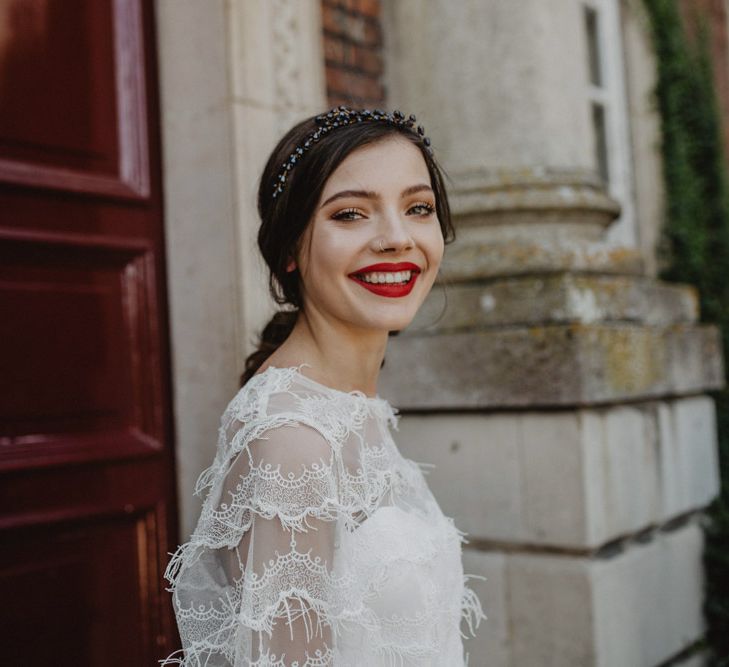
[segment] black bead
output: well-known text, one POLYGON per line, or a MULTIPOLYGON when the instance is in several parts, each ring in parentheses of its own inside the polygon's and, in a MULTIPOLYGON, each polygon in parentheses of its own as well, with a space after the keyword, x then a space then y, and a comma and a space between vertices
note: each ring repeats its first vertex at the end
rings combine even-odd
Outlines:
POLYGON ((423 140, 424 145, 427 147, 431 146, 431 142, 429 138, 428 137, 424 137, 423 140))

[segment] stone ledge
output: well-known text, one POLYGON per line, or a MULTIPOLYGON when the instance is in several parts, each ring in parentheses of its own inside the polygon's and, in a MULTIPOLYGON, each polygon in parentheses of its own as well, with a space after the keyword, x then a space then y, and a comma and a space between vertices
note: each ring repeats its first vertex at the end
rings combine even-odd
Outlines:
POLYGON ((486 409, 514 407, 577 406, 698 393, 723 386, 723 369, 719 331, 716 327, 704 325, 675 325, 667 327, 648 327, 636 325, 591 325, 573 324, 392 338, 388 345, 386 360, 380 379, 379 392, 402 410, 433 410, 486 409))
POLYGON ((486 284, 437 284, 418 312, 410 327, 401 333, 402 337, 427 333, 446 333, 503 326, 536 326, 549 324, 630 322, 656 326, 680 323, 694 323, 698 317, 698 300, 695 288, 685 285, 665 283, 643 277, 590 275, 586 274, 559 274, 544 276, 530 276, 495 280, 486 284))
POLYGON ((556 170, 501 170, 496 171, 473 170, 454 174, 454 187, 451 194, 451 208, 461 227, 469 224, 488 225, 499 225, 511 229, 531 219, 531 226, 540 225, 549 220, 578 220, 581 227, 585 227, 588 234, 598 235, 620 215, 620 204, 607 194, 602 183, 593 172, 577 170, 562 171, 556 170))
POLYGON ((552 240, 499 240, 482 241, 466 238, 456 242, 448 249, 441 268, 441 272, 445 280, 453 282, 468 282, 473 280, 533 274, 544 274, 570 271, 605 274, 640 275, 644 274, 644 263, 640 252, 634 248, 606 246, 603 242, 566 239, 552 240))

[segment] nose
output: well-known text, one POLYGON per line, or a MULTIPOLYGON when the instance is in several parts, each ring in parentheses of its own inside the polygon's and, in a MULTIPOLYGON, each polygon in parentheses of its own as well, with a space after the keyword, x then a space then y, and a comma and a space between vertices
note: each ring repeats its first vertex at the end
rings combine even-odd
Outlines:
POLYGON ((413 248, 415 244, 408 231, 406 221, 403 220, 399 214, 394 212, 383 215, 383 219, 380 229, 380 234, 373 239, 373 249, 377 252, 401 252, 413 248))

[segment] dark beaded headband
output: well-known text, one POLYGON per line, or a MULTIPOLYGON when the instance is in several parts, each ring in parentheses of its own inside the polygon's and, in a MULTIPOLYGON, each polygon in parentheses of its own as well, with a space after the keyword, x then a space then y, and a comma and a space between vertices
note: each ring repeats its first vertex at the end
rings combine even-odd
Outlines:
POLYGON ((420 124, 414 129, 417 117, 412 114, 406 118, 402 111, 396 110, 390 113, 377 109, 373 110, 363 109, 352 109, 345 106, 339 106, 324 114, 316 116, 315 121, 318 126, 317 130, 307 137, 301 145, 296 147, 282 167, 274 186, 273 198, 275 199, 284 189, 289 173, 309 148, 327 134, 337 128, 358 123, 373 121, 385 122, 394 125, 408 128, 422 138, 422 142, 427 152, 431 155, 433 154, 430 139, 424 136, 424 128, 420 124))

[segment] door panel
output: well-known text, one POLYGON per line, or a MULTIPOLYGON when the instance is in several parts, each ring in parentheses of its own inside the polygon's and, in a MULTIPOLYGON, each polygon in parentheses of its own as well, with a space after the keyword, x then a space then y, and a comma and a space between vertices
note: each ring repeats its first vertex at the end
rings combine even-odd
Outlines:
POLYGON ((150 665, 176 649, 176 633, 162 573, 177 540, 162 207, 153 3, 145 0, 1 0, 0 5, 0 373, 0 592, 7 601, 0 612, 0 635, 11 665, 150 665))
POLYGON ((141 3, 133 0, 5 0, 0 7, 3 23, 0 52, 0 180, 80 192, 106 194, 132 198, 144 198, 149 192, 149 171, 146 129, 145 70, 141 3))

